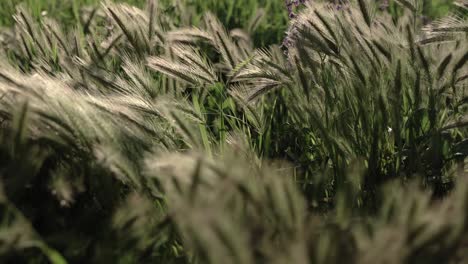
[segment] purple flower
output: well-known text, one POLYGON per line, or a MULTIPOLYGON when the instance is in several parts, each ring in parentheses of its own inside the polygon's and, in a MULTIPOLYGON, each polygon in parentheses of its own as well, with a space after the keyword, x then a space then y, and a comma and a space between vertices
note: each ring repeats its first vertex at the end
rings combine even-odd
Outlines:
POLYGON ((302 4, 303 4, 308 0, 285 0, 286 7, 288 12, 288 16, 291 20, 292 19, 296 17, 296 15, 293 10, 293 7, 297 7, 302 4))

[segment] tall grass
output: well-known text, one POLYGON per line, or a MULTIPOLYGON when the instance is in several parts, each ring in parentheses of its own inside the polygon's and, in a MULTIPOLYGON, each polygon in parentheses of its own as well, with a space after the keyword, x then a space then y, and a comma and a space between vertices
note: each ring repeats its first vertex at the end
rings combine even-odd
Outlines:
MULTIPOLYGON (((466 136, 466 109, 464 103, 466 92, 466 46, 463 28, 464 20, 457 16, 436 21, 433 25, 422 27, 417 17, 420 11, 415 6, 413 13, 392 21, 390 16, 377 16, 365 1, 361 1, 358 8, 352 6, 343 11, 334 11, 327 6, 314 4, 294 20, 287 37, 288 49, 287 62, 263 51, 233 79, 251 87, 245 98, 250 101, 274 89, 283 89, 280 95, 282 112, 278 126, 285 123, 300 129, 298 143, 284 142, 298 149, 289 149, 294 159, 301 159, 305 169, 314 174, 332 173, 327 179, 335 184, 343 183, 342 176, 346 174, 346 168, 357 159, 362 159, 368 170, 362 186, 367 191, 372 191, 377 184, 396 178, 411 178, 414 174, 425 175, 427 184, 432 185, 438 194, 446 192, 452 181, 449 173, 459 150, 458 146, 466 136)), ((282 143, 282 136, 279 132, 277 141, 282 143)))
POLYGON ((468 261, 467 118, 467 81, 466 6, 459 2, 453 13, 429 23, 421 19, 423 1, 396 1, 399 10, 379 11, 375 3, 366 0, 351 2, 338 11, 336 6, 318 2, 301 7, 289 24, 283 43, 281 23, 286 27, 287 11, 282 3, 251 1, 178 1, 169 3, 151 0, 137 6, 108 1, 90 7, 73 9, 74 22, 65 26, 51 14, 40 18, 25 6, 17 6, 14 26, 0 31, 0 238, 0 262, 13 263, 331 263, 463 263, 468 261), (272 25, 276 32, 266 34, 272 25))

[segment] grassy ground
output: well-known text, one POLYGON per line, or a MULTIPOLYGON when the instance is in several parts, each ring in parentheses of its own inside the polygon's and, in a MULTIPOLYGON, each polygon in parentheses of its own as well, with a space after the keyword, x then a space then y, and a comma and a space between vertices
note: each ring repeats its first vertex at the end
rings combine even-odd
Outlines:
MULTIPOLYGON (((216 14, 227 28, 245 28, 258 9, 264 9, 267 15, 265 19, 255 33, 254 41, 258 47, 279 42, 283 38, 287 25, 287 14, 284 9, 285 4, 283 0, 250 0, 228 1, 202 0, 181 0, 181 2, 188 7, 195 10, 195 16, 191 18, 191 23, 198 24, 203 14, 208 10, 216 14)), ((62 1, 56 0, 43 1, 33 0, 5 0, 0 3, 0 26, 11 26, 14 22, 12 16, 17 5, 22 4, 26 6, 34 18, 40 18, 45 10, 48 16, 52 17, 67 26, 73 26, 79 19, 80 9, 85 6, 97 6, 101 2, 98 0, 66 0, 62 1)), ((452 0, 435 0, 433 1, 428 1, 430 4, 427 11, 427 15, 434 18, 442 16, 450 11, 452 0)), ((115 2, 124 2, 134 6, 143 7, 147 0, 118 0, 115 2)), ((175 2, 166 0, 160 1, 167 7, 173 6, 175 2)))
MULTIPOLYGON (((65 1, 55 0, 40 1, 34 0, 5 0, 0 2, 0 25, 7 26, 12 25, 14 22, 12 15, 15 11, 16 6, 20 4, 26 5, 28 9, 33 17, 40 18, 42 12, 46 11, 48 16, 54 17, 63 23, 70 25, 78 21, 78 14, 81 7, 91 5, 96 5, 101 1, 95 0, 63 0, 65 1)), ((134 5, 141 6, 146 2, 143 0, 127 0, 119 2, 126 2, 134 5)))
MULTIPOLYGON (((264 9, 268 15, 256 31, 255 40, 258 46, 275 43, 281 40, 286 29, 287 25, 287 15, 284 11, 284 2, 281 0, 248 0, 230 1, 198 0, 182 0, 181 3, 193 11, 191 21, 194 24, 199 24, 203 14, 208 10, 216 14, 228 28, 247 27, 249 21, 256 13, 258 9, 264 9)), ((55 0, 48 1, 24 0, 5 0, 0 2, 0 26, 11 26, 14 22, 12 16, 17 5, 21 4, 25 5, 33 17, 38 18, 42 16, 41 13, 47 10, 47 16, 52 17, 67 26, 73 26, 79 19, 79 13, 81 8, 87 6, 99 6, 100 0, 67 0, 63 1, 55 0)), ((147 1, 144 0, 118 0, 115 2, 124 2, 134 6, 143 7, 147 1)), ((176 2, 164 0, 160 2, 170 10, 176 2)))

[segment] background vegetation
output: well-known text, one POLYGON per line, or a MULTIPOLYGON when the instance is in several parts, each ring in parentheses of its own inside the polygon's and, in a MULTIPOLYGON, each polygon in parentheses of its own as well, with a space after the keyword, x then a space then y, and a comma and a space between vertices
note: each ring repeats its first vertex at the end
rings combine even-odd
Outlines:
POLYGON ((217 1, 128 1, 124 4, 110 1, 25 1, 7 0, 0 2, 0 102, 0 262, 5 263, 437 263, 466 263, 468 259, 468 211, 467 20, 467 2, 404 0, 295 3, 291 20, 284 1, 265 0, 217 1))

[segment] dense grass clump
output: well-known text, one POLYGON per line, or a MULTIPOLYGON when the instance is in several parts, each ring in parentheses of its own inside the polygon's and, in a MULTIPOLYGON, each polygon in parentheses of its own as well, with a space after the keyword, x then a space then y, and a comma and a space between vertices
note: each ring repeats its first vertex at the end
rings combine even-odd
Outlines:
MULTIPOLYGON (((1 21, 7 26, 0 31, 0 263, 410 263, 466 263, 468 259, 468 127, 467 4, 456 1, 448 14, 438 14, 423 0, 396 0, 383 7, 381 1, 299 2, 290 19, 284 1, 145 1, 122 3, 73 0, 54 10, 54 2, 37 1, 17 6, 12 21, 1 21)), ((0 5, 11 9, 17 2, 8 0, 0 5)))

